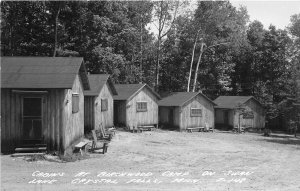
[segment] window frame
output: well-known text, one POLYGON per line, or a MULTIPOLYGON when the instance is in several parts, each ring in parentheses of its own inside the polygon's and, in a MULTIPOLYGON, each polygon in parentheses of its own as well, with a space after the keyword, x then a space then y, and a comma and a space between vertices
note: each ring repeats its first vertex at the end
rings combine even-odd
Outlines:
POLYGON ((137 101, 136 104, 136 112, 147 112, 148 110, 148 105, 147 107, 148 104, 147 103, 149 102, 145 101, 137 101), (146 104, 144 106, 146 107, 144 108, 143 109, 143 104, 146 104), (141 104, 141 107, 139 107, 139 104, 141 104))
POLYGON ((72 113, 78 113, 80 109, 79 106, 80 98, 79 93, 72 93, 72 113))
POLYGON ((191 107, 190 110, 190 117, 202 117, 202 109, 203 108, 197 107, 199 108, 191 107), (201 112, 199 113, 193 113, 195 112, 192 112, 196 110, 200 110, 201 112))
POLYGON ((108 111, 108 99, 106 98, 102 99, 101 100, 101 112, 108 111), (104 103, 106 104, 103 104, 104 103), (105 106, 107 107, 104 107, 105 106))

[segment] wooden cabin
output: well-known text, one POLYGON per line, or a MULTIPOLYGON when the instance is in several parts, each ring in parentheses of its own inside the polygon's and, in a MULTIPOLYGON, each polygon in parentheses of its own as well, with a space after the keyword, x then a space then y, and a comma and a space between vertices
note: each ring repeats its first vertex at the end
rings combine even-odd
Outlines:
POLYGON ((127 127, 130 130, 139 126, 146 125, 158 125, 158 105, 157 103, 160 98, 161 97, 146 84, 117 84, 115 85, 118 95, 114 96, 114 119, 115 125, 127 127))
POLYGON ((85 67, 83 62, 83 58, 75 57, 1 57, 2 70, 1 93, 1 146, 2 152, 13 152, 16 147, 21 147, 25 145, 47 144, 47 150, 55 150, 63 152, 67 148, 84 135, 84 98, 83 91, 89 89, 89 84, 85 67))
POLYGON ((159 121, 160 125, 166 126, 170 128, 175 128, 180 131, 184 131, 188 128, 201 127, 205 127, 207 123, 208 127, 214 127, 214 109, 215 103, 203 94, 200 92, 177 92, 164 98, 158 102, 159 106, 159 121))
POLYGON ((263 107, 261 103, 252 96, 219 96, 214 102, 218 105, 215 107, 216 121, 216 125, 222 128, 228 129, 235 127, 240 127, 238 126, 249 128, 265 128, 265 112, 263 107))
POLYGON ((88 76, 90 86, 90 90, 84 91, 84 121, 85 131, 87 132, 94 129, 99 130, 100 125, 106 128, 114 126, 113 117, 113 96, 117 94, 116 90, 113 84, 108 75, 104 74, 92 74, 88 76))

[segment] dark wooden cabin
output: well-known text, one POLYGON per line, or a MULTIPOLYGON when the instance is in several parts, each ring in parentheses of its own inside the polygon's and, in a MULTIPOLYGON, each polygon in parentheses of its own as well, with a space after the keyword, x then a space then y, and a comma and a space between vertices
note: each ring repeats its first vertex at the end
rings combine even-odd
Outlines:
POLYGON ((131 130, 136 127, 143 125, 158 125, 158 105, 157 103, 160 98, 160 96, 146 84, 117 84, 115 85, 118 95, 114 96, 114 119, 115 125, 124 126, 131 130))
POLYGON ((100 123, 105 128, 111 127, 114 125, 113 118, 113 96, 117 94, 116 90, 112 82, 107 74, 92 74, 88 76, 90 86, 90 90, 84 91, 85 113, 84 111, 85 121, 84 120, 85 127, 85 131, 87 132, 94 129, 99 130, 100 123))
POLYGON ((265 112, 263 107, 261 103, 252 96, 219 96, 214 102, 218 105, 215 107, 216 119, 216 125, 222 128, 231 128, 240 126, 248 128, 265 128, 265 112), (245 111, 242 110, 246 110, 247 114, 243 114, 245 111))
POLYGON ((214 109, 215 103, 203 94, 200 92, 176 92, 169 96, 164 98, 158 102, 159 106, 159 123, 164 126, 177 129, 180 131, 184 131, 188 128, 201 127, 205 127, 207 123, 208 127, 214 127, 214 121, 215 123, 214 114, 214 109))
POLYGON ((16 147, 29 144, 47 144, 47 150, 56 150, 62 152, 78 139, 82 137, 84 133, 84 99, 83 90, 89 89, 89 84, 86 71, 83 62, 83 58, 75 57, 1 57, 2 70, 1 81, 1 146, 2 152, 13 152, 16 147))

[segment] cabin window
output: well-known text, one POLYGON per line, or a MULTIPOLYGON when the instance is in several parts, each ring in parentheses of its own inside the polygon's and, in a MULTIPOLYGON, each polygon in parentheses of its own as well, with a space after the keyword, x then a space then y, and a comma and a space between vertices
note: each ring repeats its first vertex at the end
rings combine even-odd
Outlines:
POLYGON ((101 111, 107 111, 108 109, 108 99, 101 99, 101 111))
POLYGON ((79 112, 79 94, 77 93, 73 93, 72 96, 72 113, 76 113, 79 112))
POLYGON ((191 108, 190 114, 191 112, 191 117, 202 117, 202 109, 200 108, 191 108))
POLYGON ((137 102, 137 107, 136 108, 137 112, 146 112, 147 110, 147 102, 137 102))

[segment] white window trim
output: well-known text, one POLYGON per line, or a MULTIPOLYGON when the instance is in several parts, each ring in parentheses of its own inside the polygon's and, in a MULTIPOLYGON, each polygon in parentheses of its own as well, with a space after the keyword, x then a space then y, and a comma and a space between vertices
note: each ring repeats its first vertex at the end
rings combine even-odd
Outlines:
POLYGON ((202 114, 203 110, 200 106, 199 108, 191 107, 190 110, 190 116, 193 117, 202 117, 203 113, 202 114), (196 115, 192 113, 192 110, 199 110, 197 109, 201 110, 201 115, 196 115))
POLYGON ((71 97, 72 101, 72 113, 78 113, 80 109, 79 106, 80 98, 80 94, 78 93, 72 93, 72 99, 71 97), (74 111, 73 106, 73 96, 77 96, 78 98, 78 104, 77 102, 78 106, 78 111, 74 111))
POLYGON ((136 111, 139 112, 147 112, 148 110, 148 102, 146 101, 137 101, 136 104, 136 111), (140 109, 139 111, 138 106, 139 103, 146 103, 146 109, 145 110, 143 109, 144 110, 140 109))
POLYGON ((100 100, 101 104, 101 112, 109 111, 108 110, 108 98, 104 98, 100 100), (103 110, 102 107, 104 106, 102 105, 103 101, 106 101, 107 105, 106 104, 106 109, 103 110))

